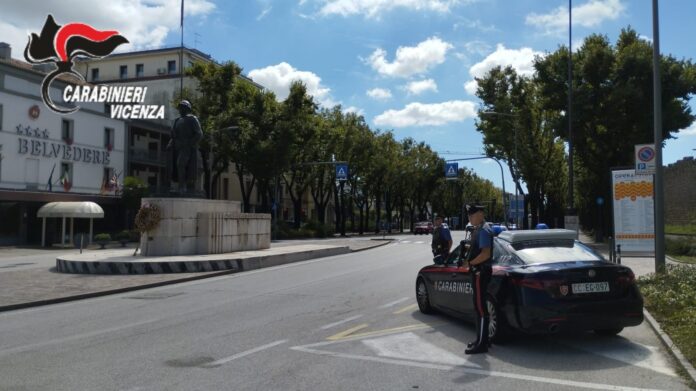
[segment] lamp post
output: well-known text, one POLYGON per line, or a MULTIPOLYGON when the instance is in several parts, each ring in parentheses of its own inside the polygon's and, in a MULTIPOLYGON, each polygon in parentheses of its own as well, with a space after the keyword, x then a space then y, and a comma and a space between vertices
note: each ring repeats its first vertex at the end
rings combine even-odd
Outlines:
POLYGON ((654 108, 654 138, 656 155, 655 162, 654 211, 655 253, 655 271, 662 274, 665 270, 665 254, 664 231, 664 192, 662 158, 662 119, 660 65, 659 29, 658 0, 652 0, 653 20, 653 78, 654 94, 653 98, 654 108))
MULTIPOLYGON (((518 187, 516 182, 515 187, 515 223, 518 230, 520 225, 519 219, 518 206, 518 200, 519 192, 518 187)), ((518 117, 518 115, 514 114, 496 112, 492 111, 486 111, 478 113, 481 115, 495 115, 508 117, 513 119, 518 117)), ((518 142, 517 133, 517 126, 513 126, 514 138, 514 159, 516 163, 519 163, 518 159, 517 146, 518 142)))
POLYGON ((573 144, 572 121, 572 33, 572 0, 568 0, 568 11, 569 15, 568 30, 569 55, 568 62, 568 196, 568 205, 564 221, 564 227, 567 229, 572 229, 576 231, 576 237, 579 232, 579 223, 574 206, 574 181, 573 158, 573 144))

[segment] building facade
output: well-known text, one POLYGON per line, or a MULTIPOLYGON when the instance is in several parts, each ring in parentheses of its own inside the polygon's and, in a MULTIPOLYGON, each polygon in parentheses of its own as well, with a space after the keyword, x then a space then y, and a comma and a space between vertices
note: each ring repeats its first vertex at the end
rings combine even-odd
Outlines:
MULTIPOLYGON (((53 112, 44 105, 41 96, 41 84, 45 74, 26 63, 14 60, 6 53, 0 59, 0 222, 0 244, 17 244, 38 243, 40 239, 40 222, 35 213, 44 203, 56 201, 95 201, 107 211, 111 207, 115 208, 118 201, 114 184, 123 178, 127 158, 125 121, 110 118, 104 104, 94 103, 81 104, 80 110, 68 115, 60 115, 53 112)), ((51 95, 54 101, 67 106, 62 100, 62 90, 67 85, 66 80, 56 80, 52 85, 51 95)), ((55 220, 48 225, 49 243, 58 241, 55 220)), ((108 219, 96 222, 96 228, 108 223, 108 219)), ((78 232, 83 229, 78 221, 78 232)))

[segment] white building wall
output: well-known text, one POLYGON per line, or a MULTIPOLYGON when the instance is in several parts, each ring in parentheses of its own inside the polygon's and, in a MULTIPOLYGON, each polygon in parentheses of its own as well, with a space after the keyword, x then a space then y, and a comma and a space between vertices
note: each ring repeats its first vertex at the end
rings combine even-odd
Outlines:
MULTIPOLYGON (((77 193, 100 194, 105 167, 113 168, 116 173, 122 173, 125 167, 125 122, 82 110, 65 116, 54 113, 47 108, 39 98, 34 99, 0 91, 0 103, 3 113, 0 128, 0 141, 2 157, 0 165, 0 188, 46 190, 51 171, 55 164, 53 175, 53 192, 64 192, 63 186, 56 183, 60 177, 61 162, 72 162, 72 188, 68 191, 77 193), (73 144, 68 146, 61 136, 63 118, 73 121, 73 144), (114 128, 114 148, 109 152, 104 145, 104 127, 114 128), (34 120, 28 114, 30 107, 35 105, 40 108, 40 116, 34 120), (108 155, 108 163, 94 163, 93 156, 95 152, 101 156, 108 155), (27 128, 40 130, 40 137, 24 135, 27 128), (74 151, 79 147, 81 155, 89 155, 89 160, 84 156, 77 162, 74 151), (70 160, 66 150, 70 151, 70 160), (22 131, 18 133, 18 125, 22 131)), ((17 83, 16 78, 5 75, 5 87, 23 85, 28 86, 29 90, 23 92, 28 95, 40 91, 40 85, 32 83, 17 83)))

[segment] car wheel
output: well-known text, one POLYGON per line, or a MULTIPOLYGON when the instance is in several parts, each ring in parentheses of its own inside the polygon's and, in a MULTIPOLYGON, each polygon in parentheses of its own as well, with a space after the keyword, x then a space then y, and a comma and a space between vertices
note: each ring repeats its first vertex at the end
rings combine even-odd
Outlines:
POLYGON ((600 329, 595 329, 594 331, 597 335, 604 336, 614 336, 620 333, 623 329, 623 327, 618 327, 620 328, 600 329))
POLYGON ((499 308, 495 302, 491 297, 488 297, 486 301, 487 308, 489 316, 489 328, 488 332, 490 341, 494 343, 503 343, 509 341, 509 329, 504 316, 500 313, 499 308))
POLYGON ((428 290, 425 281, 421 278, 417 279, 416 292, 416 296, 419 309, 421 313, 427 314, 431 314, 434 312, 432 307, 430 304, 428 290))

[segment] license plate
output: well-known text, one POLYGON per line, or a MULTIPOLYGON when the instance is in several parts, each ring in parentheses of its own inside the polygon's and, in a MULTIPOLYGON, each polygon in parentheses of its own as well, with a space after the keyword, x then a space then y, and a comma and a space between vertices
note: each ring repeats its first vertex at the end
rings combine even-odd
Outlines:
POLYGON ((591 282, 589 283, 578 283, 572 284, 572 292, 577 294, 582 293, 610 292, 610 291, 608 282, 591 282))

